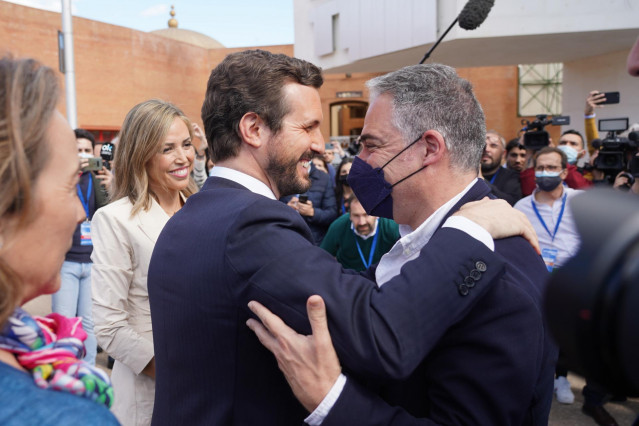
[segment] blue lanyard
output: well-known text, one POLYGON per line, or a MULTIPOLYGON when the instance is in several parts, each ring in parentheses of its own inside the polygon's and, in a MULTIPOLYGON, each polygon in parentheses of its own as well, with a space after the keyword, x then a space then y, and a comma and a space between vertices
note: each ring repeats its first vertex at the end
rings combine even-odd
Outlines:
POLYGON ((369 255, 368 264, 366 261, 358 241, 357 239, 357 235, 355 234, 355 230, 353 229, 353 233, 359 254, 362 261, 365 267, 365 268, 369 268, 371 266, 376 246, 377 239, 379 235, 379 230, 376 231, 370 251, 369 255))
POLYGON ((539 220, 553 242, 559 227, 561 221, 563 216, 567 198, 567 194, 564 194, 562 201, 562 206, 555 226, 554 233, 551 234, 546 224, 540 214, 532 198, 531 199, 532 206, 539 220))
POLYGON ((494 182, 500 170, 498 169, 493 176, 490 181, 491 184, 494 184, 494 182))
POLYGON ((89 174, 89 179, 86 198, 86 200, 81 191, 81 188, 79 184, 75 185, 77 186, 77 193, 86 213, 86 217, 88 221, 89 219, 89 204, 90 196, 92 188, 92 178, 89 174))

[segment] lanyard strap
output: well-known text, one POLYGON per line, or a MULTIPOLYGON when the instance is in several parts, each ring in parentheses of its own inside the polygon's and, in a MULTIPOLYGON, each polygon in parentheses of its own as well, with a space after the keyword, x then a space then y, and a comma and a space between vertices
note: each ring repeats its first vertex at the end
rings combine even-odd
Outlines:
POLYGON ((377 230, 373 240, 369 255, 368 264, 366 261, 358 241, 357 239, 357 235, 355 234, 355 230, 353 229, 353 233, 358 251, 361 259, 365 267, 365 268, 369 268, 371 266, 376 246, 377 239, 379 235, 379 229, 377 230))
POLYGON ((77 186, 77 190, 78 196, 84 208, 86 215, 87 220, 88 220, 90 215, 89 212, 89 204, 90 196, 92 188, 92 179, 90 175, 89 178, 86 198, 86 200, 81 191, 81 188, 79 183, 75 186, 77 186))
POLYGON ((534 211, 542 225, 546 231, 553 241, 555 237, 562 219, 564 212, 567 198, 567 194, 564 194, 562 201, 562 205, 556 224, 554 231, 552 235, 540 214, 532 198, 531 199, 532 206, 534 211))
MULTIPOLYGON (((490 180, 490 183, 493 184, 494 184, 494 182, 500 170, 498 169, 494 174, 490 180)), ((500 167, 501 169, 501 166, 500 167)))

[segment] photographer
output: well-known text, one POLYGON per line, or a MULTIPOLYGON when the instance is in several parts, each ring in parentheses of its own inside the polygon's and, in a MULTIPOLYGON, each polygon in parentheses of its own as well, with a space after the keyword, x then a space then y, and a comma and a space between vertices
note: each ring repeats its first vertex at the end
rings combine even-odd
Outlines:
MULTIPOLYGON (((61 287, 52 297, 52 311, 68 317, 82 316, 82 325, 87 334, 85 344, 86 350, 85 361, 94 365, 97 348, 92 316, 91 257, 93 246, 91 236, 91 221, 96 210, 107 204, 107 196, 106 187, 111 183, 111 173, 103 166, 99 171, 103 174, 97 174, 88 169, 92 157, 95 140, 93 134, 83 129, 76 129, 75 133, 80 161, 81 174, 76 185, 77 194, 84 208, 86 216, 85 220, 77 226, 73 236, 73 245, 66 254, 61 270, 61 287)), ((95 166, 100 166, 96 161, 95 166)))

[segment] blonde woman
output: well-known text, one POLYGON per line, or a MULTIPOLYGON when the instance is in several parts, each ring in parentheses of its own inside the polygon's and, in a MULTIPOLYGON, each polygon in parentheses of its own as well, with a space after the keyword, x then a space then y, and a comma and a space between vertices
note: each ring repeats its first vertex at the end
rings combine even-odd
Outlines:
POLYGON ((147 288, 147 272, 154 245, 162 229, 171 216, 181 208, 187 198, 198 189, 190 177, 193 166, 195 151, 192 145, 192 125, 188 118, 174 105, 160 100, 149 100, 136 106, 127 114, 122 127, 115 159, 115 185, 112 203, 98 210, 94 216, 92 233, 94 248, 92 256, 93 306, 96 338, 101 347, 116 360, 111 375, 116 396, 112 410, 122 425, 150 425, 153 408, 155 367, 150 311, 147 288))

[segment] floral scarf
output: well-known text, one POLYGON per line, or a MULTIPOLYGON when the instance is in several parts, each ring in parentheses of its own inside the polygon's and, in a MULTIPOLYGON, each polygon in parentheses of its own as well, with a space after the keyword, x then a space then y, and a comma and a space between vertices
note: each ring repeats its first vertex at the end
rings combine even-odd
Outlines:
POLYGON ((87 336, 81 325, 81 318, 67 318, 54 312, 44 317, 32 317, 18 306, 1 331, 0 336, 0 349, 13 353, 21 366, 30 371, 37 386, 43 389, 50 389, 67 392, 93 400, 110 408, 113 401, 113 390, 108 375, 101 370, 79 359, 85 355, 84 342, 87 336))

